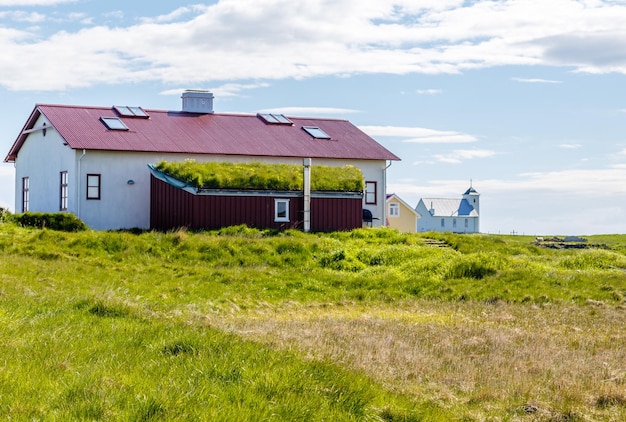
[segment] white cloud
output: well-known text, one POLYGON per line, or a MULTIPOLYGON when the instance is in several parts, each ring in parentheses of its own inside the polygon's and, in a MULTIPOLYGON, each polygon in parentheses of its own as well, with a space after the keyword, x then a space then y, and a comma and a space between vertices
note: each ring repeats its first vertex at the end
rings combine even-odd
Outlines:
POLYGON ((523 78, 513 77, 512 80, 515 81, 525 83, 533 83, 554 84, 558 84, 562 83, 562 81, 552 80, 537 78, 523 78))
POLYGON ((0 0, 0 6, 10 6, 14 7, 27 6, 49 6, 59 4, 76 2, 78 0, 0 0))
POLYGON ((455 150, 448 154, 437 154, 433 156, 437 162, 453 164, 459 164, 464 161, 479 158, 487 158, 496 155, 496 151, 486 150, 455 150))
MULTIPOLYGON (((45 27, 24 33, 20 42, 13 37, 0 37, 0 85, 12 90, 63 90, 73 87, 141 81, 156 81, 169 84, 190 83, 204 84, 222 80, 302 78, 329 75, 348 75, 356 73, 423 74, 458 73, 469 69, 505 65, 545 65, 566 66, 585 72, 626 72, 626 31, 622 28, 626 17, 626 4, 618 3, 555 0, 548 3, 537 0, 496 2, 484 0, 465 2, 459 0, 416 2, 405 0, 351 0, 294 2, 289 0, 221 0, 214 4, 176 8, 170 13, 154 17, 146 16, 140 24, 123 27, 98 26, 70 32, 45 33, 45 27), (42 62, 46 63, 45 76, 39 69, 42 62)), ((60 0, 0 0, 4 6, 50 5, 68 2, 60 0)), ((526 79, 522 82, 553 83, 558 81, 526 79)))
POLYGON ((348 114, 359 113, 359 110, 341 108, 323 107, 282 107, 278 108, 274 108, 262 110, 260 111, 271 113, 279 113, 289 115, 302 115, 306 116, 319 115, 334 115, 341 114, 339 115, 348 114))
POLYGON ((461 143, 468 143, 478 141, 475 136, 454 131, 442 131, 431 129, 416 127, 379 126, 360 126, 360 129, 372 137, 404 137, 409 138, 402 141, 408 143, 431 143, 438 144, 461 143))
POLYGON ((442 93, 443 91, 440 89, 420 89, 422 90, 418 90, 415 92, 421 95, 437 95, 442 93))
POLYGON ((582 145, 581 144, 573 143, 564 143, 559 145, 560 148, 569 149, 578 149, 582 147, 582 145))
POLYGON ((10 19, 17 22, 38 23, 44 22, 46 20, 46 16, 40 13, 35 12, 17 11, 9 11, 7 12, 0 12, 0 18, 6 19, 10 19))
MULTIPOLYGON (((270 84, 266 83, 241 84, 230 83, 206 89, 213 93, 217 97, 222 98, 239 96, 243 95, 240 93, 247 90, 262 88, 270 87, 270 84)), ((163 95, 176 95, 180 96, 186 90, 191 88, 179 88, 171 89, 163 91, 159 94, 163 95)))

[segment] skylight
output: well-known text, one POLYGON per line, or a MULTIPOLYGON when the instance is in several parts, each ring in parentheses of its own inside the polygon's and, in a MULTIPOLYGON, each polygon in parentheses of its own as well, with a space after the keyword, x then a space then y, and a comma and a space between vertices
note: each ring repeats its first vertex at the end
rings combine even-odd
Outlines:
POLYGON ((331 139, 331 138, 328 134, 318 127, 314 126, 303 126, 302 129, 306 131, 308 134, 317 139, 331 139))
POLYGON ((109 130, 129 130, 129 129, 119 118, 115 117, 100 117, 101 120, 109 130))
POLYGON ((113 106, 114 110, 121 116, 126 117, 135 117, 148 118, 149 116, 144 110, 139 107, 129 106, 113 106))
POLYGON ((266 122, 267 123, 270 124, 289 125, 293 125, 293 122, 282 114, 263 113, 259 113, 256 115, 266 122))

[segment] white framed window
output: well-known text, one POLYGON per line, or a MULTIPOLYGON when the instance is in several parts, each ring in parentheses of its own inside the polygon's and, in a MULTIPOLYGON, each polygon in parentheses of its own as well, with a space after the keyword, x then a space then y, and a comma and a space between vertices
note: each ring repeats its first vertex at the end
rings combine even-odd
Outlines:
POLYGON ((399 217, 400 213, 400 210, 399 203, 393 203, 393 202, 389 204, 389 216, 392 217, 399 217))
POLYGON ((68 172, 63 170, 60 174, 60 208, 59 206, 60 211, 67 211, 68 207, 68 172))
POLYGON ((87 174, 87 181, 86 200, 101 200, 101 174, 87 174))
POLYGON ((275 211, 274 222, 289 222, 289 199, 275 199, 275 208, 274 206, 275 211))
POLYGON ((366 181, 365 184, 365 203, 368 204, 375 204, 378 202, 376 201, 377 195, 377 182, 373 181, 366 181))
POLYGON ((30 208, 29 207, 30 200, 29 187, 29 177, 23 177, 22 180, 22 212, 28 212, 30 208))

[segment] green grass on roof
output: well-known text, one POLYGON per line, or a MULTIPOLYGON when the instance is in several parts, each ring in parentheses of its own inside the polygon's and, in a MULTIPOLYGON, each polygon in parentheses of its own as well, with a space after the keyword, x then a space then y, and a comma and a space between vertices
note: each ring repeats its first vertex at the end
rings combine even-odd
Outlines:
MULTIPOLYGON (((303 190, 303 169, 302 165, 280 164, 269 164, 257 162, 238 163, 224 162, 197 162, 192 159, 178 162, 171 162, 161 161, 155 166, 158 170, 198 188, 211 189, 274 190, 303 190)), ((347 165, 342 167, 316 166, 311 166, 311 189, 315 191, 362 192, 364 187, 363 177, 359 168, 347 165)))

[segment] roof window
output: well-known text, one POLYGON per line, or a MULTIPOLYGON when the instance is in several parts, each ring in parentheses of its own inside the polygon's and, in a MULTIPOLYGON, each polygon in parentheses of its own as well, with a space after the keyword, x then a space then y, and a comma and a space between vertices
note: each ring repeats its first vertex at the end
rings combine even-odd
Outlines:
POLYGON ((118 118, 116 117, 101 117, 100 119, 105 125, 109 130, 122 130, 126 131, 130 129, 118 118))
POLYGON ((257 117, 261 118, 264 122, 268 124, 289 125, 293 125, 293 122, 282 114, 262 113, 257 113, 257 117))
POLYGON ((113 106, 114 110, 121 116, 126 117, 133 117, 148 118, 149 116, 143 109, 139 107, 129 106, 113 106))
POLYGON ((319 139, 331 139, 331 138, 328 134, 318 127, 314 126, 303 126, 302 129, 306 131, 308 134, 314 138, 319 139))

